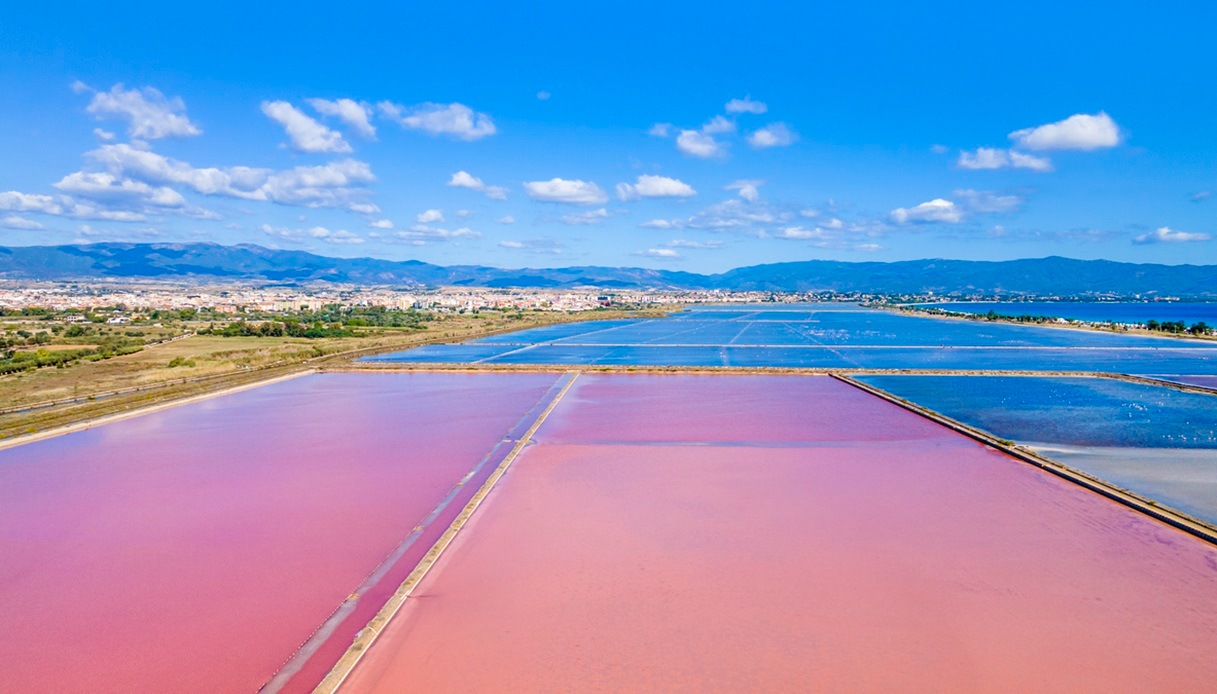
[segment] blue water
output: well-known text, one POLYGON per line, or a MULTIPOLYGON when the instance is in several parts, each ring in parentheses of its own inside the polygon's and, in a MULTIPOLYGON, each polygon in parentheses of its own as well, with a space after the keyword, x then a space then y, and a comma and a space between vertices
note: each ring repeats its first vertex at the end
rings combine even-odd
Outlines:
POLYGON ((369 361, 518 363, 523 364, 632 364, 690 366, 773 366, 780 367, 1047 370, 1111 371, 1143 373, 1217 374, 1217 342, 926 317, 863 308, 852 304, 763 304, 759 305, 696 307, 663 319, 599 321, 549 326, 489 337, 459 345, 433 345, 402 352, 364 358, 369 361))
POLYGON ((1093 322, 1109 322, 1142 324, 1149 320, 1164 322, 1182 321, 1189 326, 1198 322, 1204 322, 1211 326, 1217 326, 1217 303, 1159 302, 943 302, 921 305, 960 312, 983 314, 993 311, 1003 315, 1026 315, 1054 317, 1093 322))
POLYGON ((1002 438, 1030 446, 1050 458, 1208 522, 1217 525, 1217 395, 1183 392, 1169 388, 1098 378, 883 376, 863 376, 858 379, 1002 438))
POLYGON ((872 376, 858 376, 859 380, 1005 439, 1081 446, 1159 448, 1217 448, 1217 396, 1104 378, 1073 378, 978 376, 872 376))

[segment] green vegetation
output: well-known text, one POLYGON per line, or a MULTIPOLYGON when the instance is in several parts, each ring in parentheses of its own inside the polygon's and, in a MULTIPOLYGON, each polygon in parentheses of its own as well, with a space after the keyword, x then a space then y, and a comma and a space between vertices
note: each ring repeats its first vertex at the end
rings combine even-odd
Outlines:
POLYGON ((1197 322, 1189 327, 1182 321, 1167 321, 1161 322, 1154 320, 1148 320, 1145 325, 1146 330, 1177 334, 1208 335, 1214 330, 1203 321, 1197 322))

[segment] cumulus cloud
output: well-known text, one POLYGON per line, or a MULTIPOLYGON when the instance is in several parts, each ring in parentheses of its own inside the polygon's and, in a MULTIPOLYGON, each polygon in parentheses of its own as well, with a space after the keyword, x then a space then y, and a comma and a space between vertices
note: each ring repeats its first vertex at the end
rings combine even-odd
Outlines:
POLYGON ((495 200, 507 200, 507 192, 505 188, 497 186, 488 186, 482 180, 462 170, 454 173, 447 184, 449 187, 460 187, 469 189, 483 193, 487 198, 495 200))
POLYGON ((1051 161, 1045 158, 1019 152, 1014 150, 981 147, 972 152, 961 151, 957 163, 958 168, 974 170, 988 170, 1006 168, 1023 168, 1038 172, 1048 172, 1053 170, 1051 161))
POLYGON ((45 228, 43 225, 35 221, 24 218, 17 215, 11 215, 0 218, 0 226, 10 229, 21 230, 40 230, 45 228))
POLYGON ((751 202, 756 201, 759 197, 759 187, 765 182, 760 180, 737 180, 723 187, 726 190, 737 190, 739 197, 751 202))
POLYGON ((290 139, 293 149, 303 152, 316 153, 332 152, 337 153, 351 152, 351 147, 343 138, 341 134, 325 126, 285 101, 266 101, 261 104, 262 112, 283 127, 290 139))
POLYGON ((767 112, 768 108, 765 103, 758 101, 752 100, 749 95, 742 99, 731 99, 725 106, 725 111, 730 114, 735 114, 746 113, 759 115, 767 112))
POLYGON ((418 223, 427 224, 437 222, 444 222, 444 217, 441 209, 429 209, 417 215, 416 219, 418 223))
POLYGON ((582 180, 569 180, 558 178, 554 178, 548 181, 539 181, 527 182, 523 184, 526 192, 532 199, 540 201, 574 204, 602 204, 608 200, 607 195, 593 182, 586 182, 582 180))
POLYGON ((768 125, 749 134, 747 140, 751 146, 759 149, 792 145, 798 138, 797 134, 785 124, 780 122, 768 125))
POLYGON ((54 185, 58 189, 67 194, 97 201, 130 205, 144 205, 160 207, 181 207, 186 205, 186 200, 177 191, 165 186, 152 186, 147 183, 119 177, 107 172, 76 172, 66 176, 54 185))
POLYGON ((343 207, 365 214, 375 213, 379 209, 362 199, 367 193, 365 186, 376 179, 366 163, 351 159, 338 160, 318 166, 303 166, 281 171, 249 167, 197 168, 148 150, 125 144, 103 146, 86 154, 88 158, 111 173, 156 185, 180 185, 200 194, 310 207, 343 207))
POLYGON ((677 221, 664 219, 653 219, 639 225, 646 228, 662 229, 666 230, 680 228, 681 224, 677 221))
POLYGON ((1058 122, 1014 131, 1008 136, 1018 147, 1036 151, 1065 150, 1079 150, 1086 151, 1117 146, 1120 142, 1120 131, 1114 120, 1103 111, 1093 115, 1085 114, 1076 114, 1058 122))
POLYGON ((392 221, 388 219, 381 219, 371 222, 369 225, 370 227, 380 229, 391 229, 395 227, 392 221))
POLYGON ((696 191, 689 185, 677 179, 655 175, 640 175, 634 184, 620 183, 616 186, 617 195, 623 201, 641 198, 688 198, 696 195, 696 191))
POLYGON ((508 225, 515 224, 516 221, 514 217, 510 215, 505 215, 496 221, 501 224, 508 225))
POLYGON ((676 140, 677 147, 682 153, 701 158, 711 158, 719 156, 725 153, 725 147, 712 136, 697 130, 681 130, 676 140))
POLYGON ((573 213, 564 215, 560 218, 563 223, 573 225, 591 225, 598 224, 609 218, 609 214, 605 208, 601 208, 596 210, 580 213, 573 213))
POLYGON ((734 132, 736 128, 736 123, 732 120, 720 115, 717 115, 701 127, 702 132, 706 134, 722 134, 734 132))
POLYGON ((891 219, 898 224, 915 223, 958 223, 963 219, 963 214, 959 207, 952 201, 939 198, 918 205, 911 208, 897 208, 890 213, 891 219))
POLYGON ((329 100, 317 98, 311 98, 305 100, 315 111, 324 116, 337 117, 358 134, 367 138, 375 138, 376 134, 375 127, 370 123, 371 108, 368 104, 357 102, 348 98, 329 100))
POLYGON ((274 227, 268 224, 263 224, 262 229, 265 234, 293 243, 305 243, 311 241, 318 241, 330 244, 362 244, 366 240, 351 232, 346 230, 331 230, 325 227, 317 226, 307 228, 295 229, 284 227, 274 227))
MULTIPOLYGON (((129 135, 146 141, 170 137, 187 137, 200 135, 202 131, 186 117, 184 101, 179 97, 167 98, 156 88, 127 89, 120 83, 114 85, 109 92, 96 91, 85 111, 98 118, 113 117, 127 121, 129 135)), ((91 90, 81 82, 75 82, 72 89, 78 93, 91 90)))
POLYGON ((1143 245, 1165 243, 1180 243, 1210 241, 1213 235, 1206 233, 1189 232, 1174 230, 1164 226, 1154 231, 1134 237, 1133 244, 1143 245))
POLYGON ((476 140, 495 134, 497 129, 492 119, 487 114, 478 112, 460 103, 443 104, 433 103, 425 103, 414 106, 404 106, 385 101, 377 105, 383 116, 397 122, 405 128, 419 130, 435 135, 445 135, 468 141, 476 140))

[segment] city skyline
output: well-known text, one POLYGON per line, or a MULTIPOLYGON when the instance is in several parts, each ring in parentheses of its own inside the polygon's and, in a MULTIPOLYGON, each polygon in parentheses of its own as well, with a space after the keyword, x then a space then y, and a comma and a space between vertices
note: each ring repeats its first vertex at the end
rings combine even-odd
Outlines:
POLYGON ((1147 16, 1129 4, 1105 4, 1100 11, 1024 2, 1017 17, 953 2, 930 7, 830 8, 750 7, 748 12, 715 12, 688 5, 616 5, 613 13, 588 13, 554 5, 523 8, 374 8, 342 17, 285 16, 264 8, 218 9, 197 17, 173 8, 130 10, 119 18, 98 7, 18 8, 0 29, 0 81, 14 106, 0 114, 0 245, 47 245, 93 241, 250 243, 344 257, 361 256, 512 267, 590 265, 636 266, 704 272, 785 260, 898 260, 933 257, 994 260, 1055 255, 1136 262, 1217 263, 1217 184, 1216 79, 1205 30, 1217 17, 1212 5, 1169 3, 1147 16))

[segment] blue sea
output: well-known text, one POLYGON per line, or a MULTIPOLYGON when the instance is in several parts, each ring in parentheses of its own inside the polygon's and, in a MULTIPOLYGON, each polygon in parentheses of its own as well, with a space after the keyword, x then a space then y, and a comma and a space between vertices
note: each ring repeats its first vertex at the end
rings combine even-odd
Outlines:
POLYGON ((944 302, 940 303, 919 304, 919 306, 939 308, 966 313, 987 314, 990 310, 1003 315, 1026 315, 1063 318, 1091 322, 1108 322, 1142 324, 1149 320, 1164 322, 1182 321, 1189 326, 1198 322, 1204 322, 1211 326, 1217 326, 1217 303, 1161 302, 944 302))

